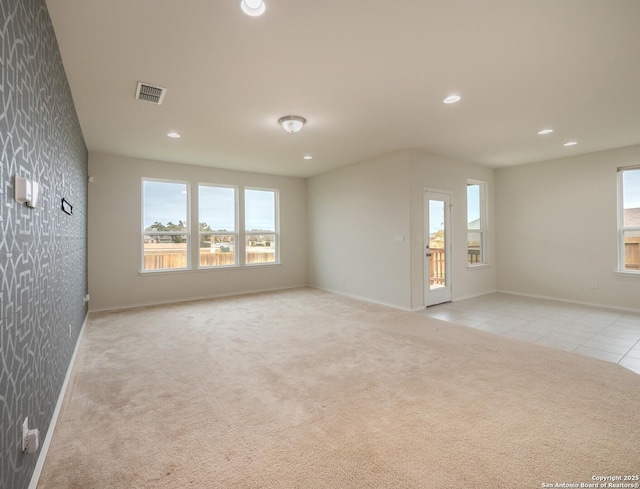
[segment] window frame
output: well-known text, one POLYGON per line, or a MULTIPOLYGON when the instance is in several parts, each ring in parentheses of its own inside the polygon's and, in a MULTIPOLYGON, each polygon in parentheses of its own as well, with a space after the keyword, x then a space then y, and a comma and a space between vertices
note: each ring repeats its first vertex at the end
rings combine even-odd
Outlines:
POLYGON ((280 227, 280 189, 272 188, 172 179, 149 177, 142 177, 140 185, 140 227, 141 231, 140 244, 140 273, 144 275, 159 273, 179 273, 250 267, 272 266, 281 264, 280 227), (170 183, 184 185, 186 190, 186 225, 184 231, 154 231, 150 233, 145 231, 145 182, 170 183), (252 232, 246 232, 246 208, 245 204, 246 194, 248 190, 272 192, 274 196, 274 230, 260 230, 260 234, 274 235, 274 261, 251 263, 246 263, 247 246, 246 236, 252 232), (212 231, 200 232, 200 190, 202 186, 211 187, 234 188, 234 208, 235 229, 233 232, 212 231), (171 268, 145 269, 145 236, 173 236, 177 235, 185 237, 186 261, 186 267, 171 268), (205 266, 200 266, 200 238, 207 235, 234 235, 235 248, 234 264, 205 266))
POLYGON ((261 187, 245 186, 242 193, 243 202, 242 215, 242 234, 241 238, 243 247, 242 252, 242 266, 250 267, 271 266, 281 264, 280 257, 280 198, 278 189, 261 187), (274 261, 270 262, 252 263, 247 263, 247 235, 254 232, 247 230, 246 217, 246 196, 248 190, 270 192, 274 193, 274 230, 260 230, 262 234, 274 235, 275 246, 274 247, 274 261))
POLYGON ((626 254, 625 232, 640 232, 640 225, 634 226, 624 226, 624 194, 623 175, 625 171, 640 171, 640 165, 632 165, 634 166, 619 167, 617 170, 617 205, 618 209, 617 216, 617 227, 618 273, 627 274, 640 277, 640 269, 636 270, 626 268, 625 258, 626 254))
POLYGON ((478 268, 488 266, 488 262, 486 250, 487 250, 487 206, 487 191, 488 183, 483 181, 472 179, 467 179, 466 188, 466 207, 467 237, 467 268, 478 268), (479 228, 469 228, 469 201, 468 190, 469 186, 479 186, 479 228), (469 260, 469 233, 480 234, 479 257, 479 261, 472 263, 469 260))
POLYGON ((173 272, 191 270, 191 185, 189 181, 146 177, 142 177, 141 182, 141 237, 140 241, 141 249, 141 256, 140 267, 141 273, 173 272), (184 231, 162 231, 146 232, 144 223, 145 217, 145 182, 167 183, 184 185, 186 190, 185 206, 186 208, 186 225, 184 231), (172 268, 148 269, 145 268, 145 236, 185 236, 186 260, 186 267, 172 268))
POLYGON ((240 242, 239 215, 239 187, 236 185, 213 183, 198 182, 198 205, 197 212, 198 218, 197 229, 198 237, 197 254, 198 258, 197 263, 197 268, 205 270, 213 269, 230 268, 239 267, 239 257, 242 250, 240 242), (218 231, 204 232, 200 231, 201 211, 200 205, 201 201, 201 187, 230 188, 234 190, 234 231, 218 231), (220 265, 202 266, 200 262, 200 245, 202 236, 225 236, 229 235, 234 235, 234 264, 220 265))

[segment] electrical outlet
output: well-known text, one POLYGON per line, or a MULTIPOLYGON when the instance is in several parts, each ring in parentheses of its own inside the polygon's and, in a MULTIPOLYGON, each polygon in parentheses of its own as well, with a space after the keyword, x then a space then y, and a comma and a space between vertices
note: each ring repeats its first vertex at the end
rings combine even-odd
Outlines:
POLYGON ((592 281, 591 284, 591 288, 594 289, 598 289, 599 287, 599 285, 597 281, 592 281))
POLYGON ((340 280, 343 281, 345 280, 345 275, 343 274, 340 275, 340 280))

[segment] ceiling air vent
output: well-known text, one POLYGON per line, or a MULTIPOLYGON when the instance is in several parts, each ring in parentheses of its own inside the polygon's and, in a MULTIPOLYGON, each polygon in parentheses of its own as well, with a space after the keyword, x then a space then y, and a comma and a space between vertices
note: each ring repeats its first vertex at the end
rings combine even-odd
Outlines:
POLYGON ((167 89, 160 87, 142 82, 138 82, 137 87, 136 94, 135 98, 139 100, 145 101, 156 104, 160 105, 162 102, 167 89))

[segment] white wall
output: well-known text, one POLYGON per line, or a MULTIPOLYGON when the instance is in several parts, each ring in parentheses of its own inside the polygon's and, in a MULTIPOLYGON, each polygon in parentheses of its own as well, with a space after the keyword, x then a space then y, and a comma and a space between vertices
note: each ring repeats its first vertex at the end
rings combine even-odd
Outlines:
POLYGON ((498 288, 503 291, 588 303, 640 309, 640 277, 625 277, 617 274, 617 167, 640 164, 640 146, 630 147, 521 166, 498 169, 496 173, 497 196, 498 288), (599 284, 597 289, 591 288, 593 280, 599 284))
POLYGON ((408 156, 406 152, 382 156, 362 163, 339 169, 308 179, 309 273, 310 285, 324 289, 355 296, 405 309, 410 309, 410 250, 408 238, 403 244, 395 241, 395 236, 402 235, 408 237, 410 232, 408 156))
POLYGON ((89 184, 88 255, 88 275, 91 311, 175 301, 196 298, 307 285, 306 252, 306 183, 304 179, 216 169, 203 167, 129 158, 98 153, 89 153, 89 174, 95 181, 89 184), (281 264, 256 267, 210 270, 200 270, 141 274, 141 181, 143 177, 191 181, 192 189, 200 182, 271 188, 279 189, 280 213, 281 264))
POLYGON ((424 307, 423 220, 423 189, 428 187, 451 191, 453 200, 453 300, 495 291, 494 235, 492 223, 493 203, 493 170, 477 165, 456 162, 425 153, 408 150, 371 159, 361 163, 329 172, 309 179, 308 184, 309 261, 309 281, 313 286, 363 298, 405 309, 419 309, 424 307), (472 270, 466 268, 466 190, 467 178, 488 182, 489 200, 489 229, 487 241, 487 253, 490 267, 472 270), (402 236, 405 240, 400 243, 395 241, 396 236, 402 236))

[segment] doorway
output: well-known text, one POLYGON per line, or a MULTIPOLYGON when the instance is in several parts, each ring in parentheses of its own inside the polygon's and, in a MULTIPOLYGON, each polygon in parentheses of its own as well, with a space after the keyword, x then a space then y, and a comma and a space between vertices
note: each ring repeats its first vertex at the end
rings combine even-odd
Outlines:
POLYGON ((424 247, 425 307, 451 301, 451 251, 450 229, 451 193, 447 191, 424 189, 424 247))

